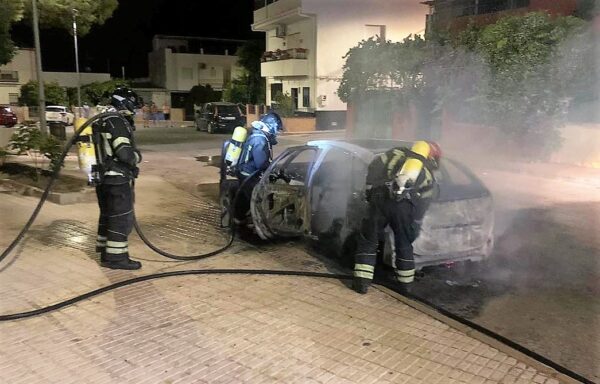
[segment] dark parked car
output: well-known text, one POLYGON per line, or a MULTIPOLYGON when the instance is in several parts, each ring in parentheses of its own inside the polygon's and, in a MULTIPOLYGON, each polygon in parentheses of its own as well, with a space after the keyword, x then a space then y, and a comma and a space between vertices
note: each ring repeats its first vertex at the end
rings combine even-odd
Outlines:
MULTIPOLYGON (((282 237, 307 236, 334 250, 327 253, 342 257, 343 263, 351 263, 355 252, 357 232, 366 207, 363 196, 368 165, 375 155, 400 145, 411 147, 412 143, 389 140, 361 140, 339 141, 324 140, 308 142, 305 146, 293 147, 286 150, 272 163, 254 190, 251 205, 251 212, 256 232, 263 239, 282 237)), ((416 268, 458 261, 480 261, 489 257, 493 246, 494 217, 491 193, 472 172, 459 162, 448 158, 443 158, 440 169, 434 172, 439 185, 438 197, 431 205, 423 220, 421 234, 414 244, 416 268)), ((387 251, 384 260, 390 264, 393 258, 393 241, 389 241, 390 231, 388 231, 387 251)))
POLYGON ((237 104, 222 102, 217 102, 213 103, 208 103, 203 106, 201 110, 197 112, 195 123, 197 131, 206 131, 211 134, 218 132, 231 132, 238 126, 246 126, 246 118, 237 104))
POLYGON ((0 106, 0 125, 5 126, 9 128, 12 127, 17 124, 17 117, 15 113, 13 112, 9 106, 0 106))

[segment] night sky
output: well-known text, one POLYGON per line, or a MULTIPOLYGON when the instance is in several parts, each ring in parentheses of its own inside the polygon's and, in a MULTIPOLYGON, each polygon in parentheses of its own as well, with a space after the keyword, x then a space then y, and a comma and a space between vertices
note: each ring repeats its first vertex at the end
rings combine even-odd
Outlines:
MULTIPOLYGON (((254 33, 250 30, 253 19, 253 2, 245 0, 194 1, 186 0, 119 0, 119 6, 111 18, 102 26, 94 27, 87 36, 80 38, 80 67, 83 72, 87 67, 93 72, 109 72, 116 77, 121 77, 121 66, 125 65, 127 78, 144 77, 148 76, 147 55, 152 49, 151 40, 154 35, 162 34, 243 39, 264 39, 264 33, 254 33)), ((45 71, 75 71, 73 38, 68 31, 50 29, 41 30, 43 66, 45 71)), ((33 41, 31 25, 25 21, 13 26, 12 35, 17 44, 22 47, 33 47, 33 41)))

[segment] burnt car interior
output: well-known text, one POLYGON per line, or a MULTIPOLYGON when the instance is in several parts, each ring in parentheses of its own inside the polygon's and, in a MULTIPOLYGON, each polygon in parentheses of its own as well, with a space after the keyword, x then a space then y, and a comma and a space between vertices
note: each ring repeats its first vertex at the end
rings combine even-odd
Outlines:
POLYGON ((321 237, 330 237, 334 238, 338 235, 346 219, 349 201, 354 190, 353 185, 354 178, 353 171, 353 155, 347 152, 337 149, 330 149, 325 156, 325 157, 313 176, 310 194, 311 198, 311 232, 321 237))
POLYGON ((273 232, 281 234, 301 234, 304 230, 306 219, 306 184, 310 174, 310 170, 317 155, 317 148, 303 147, 290 153, 279 160, 268 175, 269 181, 266 187, 265 199, 262 203, 263 209, 267 216, 266 221, 273 232))

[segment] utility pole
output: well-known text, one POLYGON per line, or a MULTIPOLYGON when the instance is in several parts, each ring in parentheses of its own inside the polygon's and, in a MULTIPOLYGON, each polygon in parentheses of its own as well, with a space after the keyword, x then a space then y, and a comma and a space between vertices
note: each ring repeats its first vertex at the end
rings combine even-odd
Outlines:
POLYGON ((77 106, 81 109, 81 82, 79 66, 78 47, 77 25, 77 21, 78 9, 72 9, 73 15, 73 33, 74 37, 75 59, 77 79, 77 92, 78 102, 77 106))
POLYGON ((36 65, 38 84, 39 113, 40 127, 42 134, 47 135, 48 133, 48 128, 46 124, 45 109, 45 100, 44 81, 42 71, 41 48, 40 42, 38 13, 37 4, 37 0, 32 0, 32 11, 34 35, 34 39, 36 55, 36 65))

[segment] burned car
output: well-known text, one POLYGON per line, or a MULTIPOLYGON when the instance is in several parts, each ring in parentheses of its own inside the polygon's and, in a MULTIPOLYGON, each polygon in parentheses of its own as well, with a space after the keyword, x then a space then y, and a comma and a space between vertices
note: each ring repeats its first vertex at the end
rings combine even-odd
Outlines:
MULTIPOLYGON (((393 140, 355 140, 341 141, 323 140, 309 142, 304 146, 288 148, 275 159, 253 191, 251 212, 256 232, 262 238, 307 236, 321 243, 329 256, 338 256, 345 265, 353 261, 359 227, 366 208, 364 193, 367 168, 374 156, 393 147, 402 146, 410 147, 413 143, 393 140)), ((413 244, 417 268, 459 261, 479 261, 489 258, 493 245, 493 231, 494 219, 491 194, 479 179, 462 164, 452 159, 444 158, 435 174, 439 187, 439 192, 423 219, 421 234, 413 244)), ((393 261, 393 241, 388 241, 385 259, 388 264, 393 261)), ((388 230, 388 240, 392 233, 388 230)))

